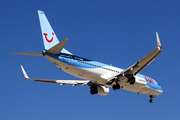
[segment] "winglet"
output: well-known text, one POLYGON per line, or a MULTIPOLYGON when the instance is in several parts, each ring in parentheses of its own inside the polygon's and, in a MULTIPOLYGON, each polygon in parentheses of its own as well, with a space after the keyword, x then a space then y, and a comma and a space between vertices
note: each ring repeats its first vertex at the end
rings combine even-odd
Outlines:
POLYGON ((22 82, 28 79, 29 79, 29 78, 22 65, 20 65, 25 78, 25 79, 20 82, 22 82))
POLYGON ((157 43, 158 47, 160 47, 162 49, 161 43, 159 37, 158 33, 156 32, 157 43))

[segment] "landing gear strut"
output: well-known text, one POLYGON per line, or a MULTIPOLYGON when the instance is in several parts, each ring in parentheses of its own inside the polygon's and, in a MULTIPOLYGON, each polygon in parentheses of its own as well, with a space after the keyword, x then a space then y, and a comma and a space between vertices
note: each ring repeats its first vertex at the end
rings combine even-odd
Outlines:
POLYGON ((90 88, 90 93, 93 95, 98 93, 97 86, 96 85, 92 85, 90 88))

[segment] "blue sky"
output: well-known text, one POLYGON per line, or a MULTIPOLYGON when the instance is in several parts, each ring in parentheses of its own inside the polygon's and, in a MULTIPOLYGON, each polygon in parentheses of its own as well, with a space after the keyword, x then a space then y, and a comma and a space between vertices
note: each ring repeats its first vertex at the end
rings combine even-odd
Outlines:
POLYGON ((80 120, 101 119, 105 120, 114 119, 119 119, 126 120, 133 119, 144 120, 161 119, 165 120, 174 119, 180 119, 180 110, 179 93, 180 89, 179 70, 180 66, 179 62, 180 42, 180 1, 176 0, 154 0, 148 1, 140 0, 136 1, 130 0, 77 0, 53 0, 49 1, 45 0, 30 1, 24 0, 7 0, 1 2, 0 7, 1 23, 0 21, 1 49, 0 53, 1 55, 0 64, 1 68, 0 91, 0 119, 5 120, 17 119, 18 120, 40 120, 38 119, 48 120, 67 119, 65 120, 76 119, 80 120), (162 44, 163 50, 162 54, 145 69, 141 73, 151 77, 160 83, 164 91, 163 94, 154 99, 154 104, 149 104, 149 97, 124 90, 114 91, 110 87, 110 92, 108 96, 90 95, 88 86, 80 86, 72 87, 69 85, 60 86, 56 84, 40 83, 32 81, 19 82, 24 78, 19 65, 23 65, 29 76, 34 78, 57 79, 78 79, 60 70, 46 59, 42 57, 11 55, 10 52, 39 52, 44 48, 42 39, 37 10, 43 10, 52 26, 57 36, 60 41, 66 38, 70 39, 64 48, 76 55, 106 63, 122 68, 126 68, 133 64, 150 52, 156 47, 156 40, 155 31, 158 31, 162 44))

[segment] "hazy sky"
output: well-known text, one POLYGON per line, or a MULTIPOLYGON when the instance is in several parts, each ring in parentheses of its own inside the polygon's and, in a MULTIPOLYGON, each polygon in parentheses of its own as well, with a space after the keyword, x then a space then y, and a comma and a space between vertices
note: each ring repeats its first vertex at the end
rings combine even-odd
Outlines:
POLYGON ((1 2, 0 7, 0 13, 1 17, 0 21, 1 48, 0 52, 1 56, 0 63, 1 68, 0 91, 0 119, 5 120, 68 120, 72 119, 85 120, 97 120, 101 119, 106 120, 118 119, 125 120, 148 120, 157 119, 168 120, 172 119, 176 120, 180 119, 180 108, 179 95, 180 89, 179 70, 180 66, 179 62, 180 50, 180 1, 176 0, 153 0, 149 1, 139 0, 73 0, 38 0, 34 1, 20 0, 6 0, 1 2), (141 73, 151 77, 160 83, 164 91, 163 94, 154 99, 154 103, 150 105, 148 96, 143 95, 123 90, 114 91, 110 87, 110 92, 108 96, 92 95, 88 86, 79 86, 73 87, 70 85, 59 86, 59 84, 41 83, 28 80, 22 83, 20 81, 24 79, 20 66, 23 65, 29 76, 33 78, 56 79, 79 79, 60 70, 44 57, 30 56, 11 55, 10 52, 40 52, 44 48, 37 10, 43 10, 52 26, 60 42, 67 37, 69 40, 65 47, 67 50, 76 55, 116 66, 124 69, 130 66, 150 52, 156 47, 156 39, 155 32, 156 30, 159 34, 163 49, 162 53, 147 67, 141 73))

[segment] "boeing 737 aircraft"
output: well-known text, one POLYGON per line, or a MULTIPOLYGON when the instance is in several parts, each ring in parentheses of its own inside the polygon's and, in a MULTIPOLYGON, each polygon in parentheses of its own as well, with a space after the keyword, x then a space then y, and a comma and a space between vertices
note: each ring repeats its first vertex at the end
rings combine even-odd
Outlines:
POLYGON ((150 98, 149 102, 151 103, 153 102, 153 98, 159 96, 163 91, 160 85, 153 79, 144 75, 138 74, 146 67, 162 52, 162 48, 159 37, 156 31, 157 42, 157 46, 154 50, 131 66, 125 69, 123 69, 102 63, 74 55, 70 52, 63 48, 68 40, 67 38, 60 42, 56 36, 56 35, 48 21, 43 11, 38 10, 38 12, 43 40, 45 49, 41 52, 29 53, 11 53, 13 54, 30 55, 43 56, 46 58, 60 69, 72 75, 80 78, 85 80, 61 80, 43 79, 29 78, 24 69, 22 65, 21 67, 25 78, 22 82, 28 79, 40 82, 57 83, 61 85, 70 84, 73 86, 79 85, 86 86, 84 85, 90 86, 90 94, 109 95, 109 87, 113 87, 113 90, 123 89, 141 94, 148 95, 150 98))

